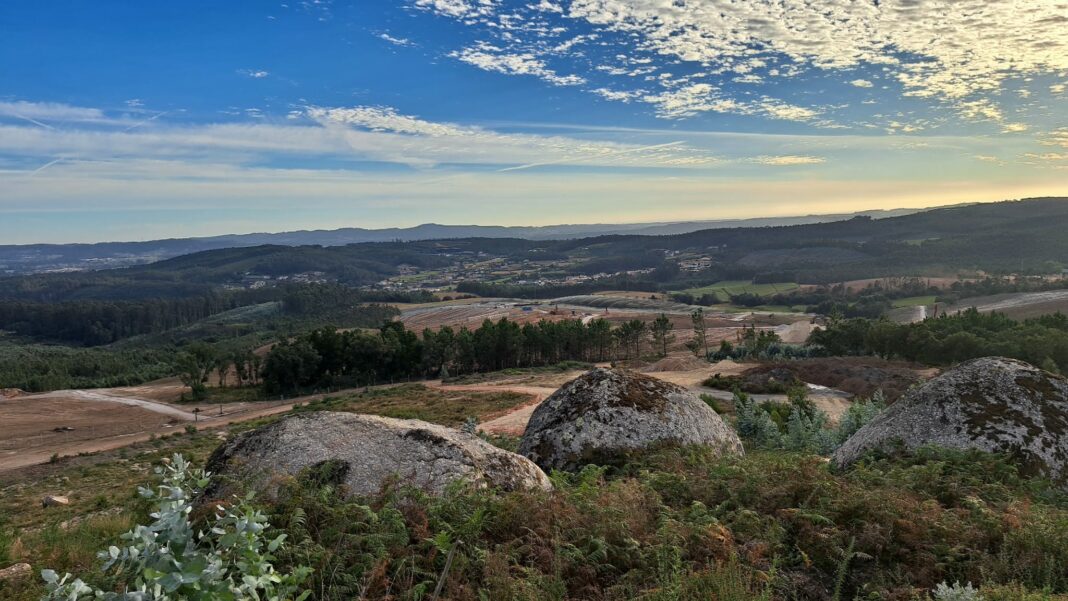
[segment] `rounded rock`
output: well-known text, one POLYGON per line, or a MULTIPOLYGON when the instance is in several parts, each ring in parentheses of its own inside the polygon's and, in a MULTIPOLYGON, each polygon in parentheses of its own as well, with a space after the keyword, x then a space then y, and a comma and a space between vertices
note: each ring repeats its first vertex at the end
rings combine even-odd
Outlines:
POLYGON ((475 436, 442 426, 425 422, 339 412, 312 412, 291 416, 232 438, 216 449, 205 466, 215 477, 205 496, 220 498, 228 492, 226 481, 240 481, 244 487, 262 491, 272 496, 277 492, 278 476, 296 476, 306 469, 323 467, 331 483, 341 485, 351 496, 377 493, 385 482, 392 480, 437 494, 456 480, 467 480, 476 486, 513 490, 527 488, 550 489, 549 480, 537 466, 521 456, 495 447, 475 436))
POLYGON ((1017 360, 998 357, 988 357, 965 362, 907 394, 854 434, 831 458, 837 467, 849 466, 871 450, 890 453, 896 449, 913 450, 927 445, 956 449, 974 449, 1008 455, 1024 475, 1043 476, 1062 485, 1068 485, 1068 380, 1017 360))
POLYGON ((707 445, 721 453, 740 455, 744 452, 738 436, 708 405, 692 392, 680 386, 628 370, 597 368, 566 384, 540 404, 532 414, 518 451, 544 469, 577 470, 589 463, 617 463, 632 453, 660 444, 707 445))

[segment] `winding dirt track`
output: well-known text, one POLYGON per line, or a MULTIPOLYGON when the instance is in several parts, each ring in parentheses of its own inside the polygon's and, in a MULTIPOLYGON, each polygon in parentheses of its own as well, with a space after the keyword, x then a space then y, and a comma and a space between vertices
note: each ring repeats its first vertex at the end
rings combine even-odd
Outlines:
MULTIPOLYGON (((113 413, 115 421, 120 421, 129 413, 134 417, 106 432, 103 428, 91 430, 87 427, 80 427, 72 433, 55 433, 50 429, 55 425, 64 425, 71 422, 70 416, 61 416, 58 411, 55 418, 38 427, 44 433, 33 433, 0 441, 0 472, 48 462, 53 454, 64 456, 113 450, 176 431, 176 425, 194 422, 199 430, 210 430, 289 411, 296 404, 304 403, 324 397, 326 393, 293 398, 280 403, 262 404, 238 404, 228 407, 224 405, 222 414, 211 415, 217 408, 213 406, 198 417, 178 407, 143 399, 122 396, 113 389, 86 391, 63 391, 64 397, 58 392, 22 396, 0 401, 0 416, 12 414, 31 406, 34 402, 84 406, 88 411, 101 405, 120 404, 132 408, 113 413), (146 414, 157 413, 163 418, 153 421, 147 418, 146 414), (92 437, 78 439, 78 435, 92 437), (91 432, 104 435, 92 436, 91 432)), ((330 393, 334 395, 357 391, 363 388, 330 393)))
POLYGON ((186 421, 197 421, 197 415, 174 406, 149 400, 124 396, 119 396, 104 389, 98 390, 63 390, 31 395, 25 395, 20 398, 25 402, 33 402, 40 399, 72 398, 78 400, 117 403, 129 406, 136 406, 157 413, 186 421))

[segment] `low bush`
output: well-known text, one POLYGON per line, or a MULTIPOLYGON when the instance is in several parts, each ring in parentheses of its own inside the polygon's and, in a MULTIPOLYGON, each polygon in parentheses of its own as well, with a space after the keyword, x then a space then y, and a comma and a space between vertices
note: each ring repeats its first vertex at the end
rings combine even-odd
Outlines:
POLYGON ((230 507, 220 507, 209 525, 201 531, 190 520, 191 502, 208 482, 208 475, 191 467, 182 456, 176 454, 170 463, 156 469, 162 480, 157 490, 142 488, 139 494, 157 504, 151 524, 137 526, 122 536, 123 546, 111 546, 98 554, 109 583, 103 588, 97 588, 70 574, 60 575, 48 568, 41 573, 48 591, 41 601, 77 601, 85 599, 145 601, 194 600, 272 601, 303 600, 311 596, 311 590, 300 587, 311 571, 305 567, 297 567, 290 573, 277 573, 271 563, 274 553, 282 547, 287 534, 279 534, 269 541, 263 536, 269 526, 264 515, 246 499, 230 507))

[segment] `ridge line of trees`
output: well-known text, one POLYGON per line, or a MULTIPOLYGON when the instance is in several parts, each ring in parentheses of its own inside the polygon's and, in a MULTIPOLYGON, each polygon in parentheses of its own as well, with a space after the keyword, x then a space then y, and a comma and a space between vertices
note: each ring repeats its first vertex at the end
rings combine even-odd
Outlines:
POLYGON ((614 326, 602 317, 583 324, 581 320, 543 321, 523 324, 503 318, 495 322, 487 319, 477 329, 442 327, 438 330, 425 329, 420 336, 397 321, 390 321, 373 331, 356 330, 340 331, 333 327, 320 328, 277 344, 264 359, 262 377, 266 390, 271 393, 294 391, 315 387, 370 384, 414 378, 444 377, 505 369, 554 365, 563 362, 601 362, 638 358, 648 351, 663 356, 673 339, 671 320, 663 314, 650 325, 637 318, 614 326))

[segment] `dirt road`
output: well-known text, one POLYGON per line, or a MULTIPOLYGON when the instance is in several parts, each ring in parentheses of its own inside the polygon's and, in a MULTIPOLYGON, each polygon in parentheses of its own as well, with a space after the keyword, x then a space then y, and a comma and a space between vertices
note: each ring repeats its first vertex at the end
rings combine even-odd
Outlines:
POLYGON ((152 412, 158 413, 186 421, 197 421, 197 415, 174 406, 150 400, 124 396, 119 396, 106 389, 98 390, 63 390, 31 395, 25 395, 20 398, 20 402, 32 403, 42 399, 71 398, 78 400, 101 402, 118 403, 123 405, 140 407, 152 412))
MULTIPOLYGON (((309 395, 274 403, 237 403, 221 406, 222 413, 212 415, 218 405, 198 416, 180 408, 148 400, 124 397, 113 388, 88 391, 66 391, 22 396, 0 402, 0 420, 5 426, 0 437, 0 472, 47 462, 54 455, 64 456, 111 450, 148 440, 155 436, 172 433, 192 422, 201 430, 213 429, 289 411, 295 405, 322 398, 328 394, 309 395)), ((330 393, 334 395, 356 392, 363 388, 330 393)))

